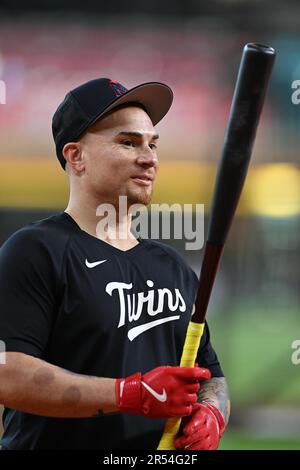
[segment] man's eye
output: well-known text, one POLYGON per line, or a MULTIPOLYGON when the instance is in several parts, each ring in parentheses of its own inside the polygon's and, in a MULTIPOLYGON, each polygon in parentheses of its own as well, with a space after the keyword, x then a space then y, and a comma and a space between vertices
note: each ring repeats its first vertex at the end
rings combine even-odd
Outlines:
POLYGON ((122 144, 130 147, 132 146, 133 147, 135 146, 134 142, 130 140, 126 140, 122 142, 122 144))
POLYGON ((151 144, 149 144, 149 146, 152 150, 157 149, 157 145, 153 143, 151 144))

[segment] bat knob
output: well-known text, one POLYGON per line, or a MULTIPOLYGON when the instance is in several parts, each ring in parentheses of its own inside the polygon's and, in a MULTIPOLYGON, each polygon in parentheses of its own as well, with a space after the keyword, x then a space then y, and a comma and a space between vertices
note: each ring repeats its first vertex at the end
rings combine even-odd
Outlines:
POLYGON ((247 43, 244 48, 244 52, 251 51, 266 54, 275 55, 276 53, 275 49, 274 48, 270 46, 257 43, 247 43))

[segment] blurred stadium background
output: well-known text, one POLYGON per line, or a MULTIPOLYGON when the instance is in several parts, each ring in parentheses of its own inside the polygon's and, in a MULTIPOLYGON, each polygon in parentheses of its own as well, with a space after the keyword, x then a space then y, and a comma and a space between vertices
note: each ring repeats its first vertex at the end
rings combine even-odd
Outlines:
MULTIPOLYGON (((233 228, 230 235, 208 315, 214 343, 230 385, 232 402, 232 416, 228 431, 222 440, 221 449, 300 449, 300 367, 291 363, 292 341, 300 339, 299 318, 300 294, 300 192, 299 143, 300 106, 291 102, 293 80, 300 80, 299 1, 254 0, 168 1, 84 2, 84 11, 80 1, 33 1, 1 0, 0 5, 0 79, 6 84, 6 105, 0 105, 0 244, 20 226, 66 208, 68 190, 66 179, 55 158, 50 126, 52 114, 68 90, 82 82, 100 76, 108 76, 130 87, 145 81, 164 81, 174 89, 175 101, 170 113, 158 127, 161 135, 160 155, 161 167, 153 202, 204 203, 207 216, 219 156, 238 66, 243 46, 246 42, 259 42, 271 45, 279 52, 255 147, 251 169, 233 228)), ((174 239, 174 243, 199 274, 202 252, 184 251, 184 243, 174 239)))

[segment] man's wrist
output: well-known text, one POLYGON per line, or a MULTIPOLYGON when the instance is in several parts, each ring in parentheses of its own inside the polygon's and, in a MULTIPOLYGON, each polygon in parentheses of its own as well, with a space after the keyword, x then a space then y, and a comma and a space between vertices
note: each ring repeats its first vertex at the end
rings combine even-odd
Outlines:
POLYGON ((116 379, 116 393, 117 405, 120 411, 134 413, 141 404, 141 374, 142 373, 138 372, 128 377, 120 379, 116 379), (122 399, 126 396, 126 400, 122 399))

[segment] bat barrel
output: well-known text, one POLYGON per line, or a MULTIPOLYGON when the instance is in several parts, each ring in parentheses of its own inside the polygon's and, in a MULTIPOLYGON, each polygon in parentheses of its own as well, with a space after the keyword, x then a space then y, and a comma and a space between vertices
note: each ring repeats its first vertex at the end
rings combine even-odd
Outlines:
POLYGON ((265 45, 250 43, 244 47, 231 107, 228 123, 226 128, 223 148, 215 187, 217 188, 214 195, 208 234, 208 242, 217 245, 224 245, 242 189, 246 175, 254 142, 268 84, 276 54, 273 48, 265 45))

